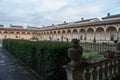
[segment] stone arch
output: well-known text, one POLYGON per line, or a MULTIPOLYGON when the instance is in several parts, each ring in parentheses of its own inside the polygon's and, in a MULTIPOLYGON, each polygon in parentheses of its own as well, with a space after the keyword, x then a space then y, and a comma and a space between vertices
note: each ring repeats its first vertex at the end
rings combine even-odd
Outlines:
POLYGON ((22 32, 22 34, 27 34, 24 32, 22 32))
POLYGON ((52 40, 53 38, 53 33, 54 32, 50 31, 49 38, 49 40, 52 40))
POLYGON ((78 33, 77 29, 73 29, 72 35, 73 33, 72 37, 74 38, 77 38, 78 40, 78 33))
POLYGON ((47 35, 49 35, 49 32, 47 30, 47 35))
POLYGON ((45 34, 43 35, 46 35, 46 31, 42 32, 45 34))
POLYGON ((8 31, 4 31, 3 34, 4 32, 4 37, 2 38, 8 38, 9 36, 8 35, 8 31))
POLYGON ((45 40, 49 40, 49 35, 50 35, 49 31, 46 31, 46 33, 44 37, 45 40))
POLYGON ((20 32, 16 32, 16 34, 20 34, 20 32))
POLYGON ((94 29, 92 28, 88 28, 87 31, 87 40, 91 42, 94 38, 94 29))
POLYGON ((72 34, 71 30, 67 30, 66 40, 68 41, 72 39, 72 34))
POLYGON ((59 30, 56 32, 59 34, 61 34, 61 31, 59 30))
POLYGON ((55 34, 56 34, 56 31, 52 32, 55 34))
POLYGON ((61 41, 65 41, 66 39, 66 34, 65 30, 62 30, 61 41))
POLYGON ((62 34, 65 34, 66 33, 65 30, 62 30, 62 34))
POLYGON ((2 32, 0 30, 0 39, 2 39, 2 32))
POLYGON ((20 32, 16 32, 15 38, 19 38, 20 34, 20 32))
POLYGON ((44 40, 45 38, 45 41, 48 37, 47 34, 48 36, 47 31, 44 31, 42 36, 44 40))
POLYGON ((21 33, 21 39, 26 39, 26 33, 27 32, 23 31, 21 33))
POLYGON ((80 35, 80 40, 86 40, 86 33, 85 29, 80 29, 79 34, 80 34, 79 37, 80 35))
POLYGON ((52 34, 52 31, 50 31, 50 34, 52 34))
POLYGON ((29 35, 31 35, 31 33, 29 32, 26 33, 29 35))
POLYGON ((2 32, 5 34, 6 34, 9 32, 7 31, 2 32))
MULTIPOLYGON (((31 32, 27 32, 26 35, 26 39, 34 38, 33 37, 33 35, 32 37, 31 32)), ((32 33, 35 34, 35 32, 32 33)))
POLYGON ((104 28, 100 27, 99 27, 97 28, 96 29, 95 36, 96 40, 101 41, 105 40, 105 33, 104 28))
POLYGON ((13 38, 14 40, 15 36, 15 32, 13 31, 8 32, 10 33, 9 36, 9 38, 13 38))
POLYGON ((57 33, 54 29, 53 34, 53 39, 56 40, 57 38, 57 34, 55 33, 57 33))
POLYGON ((118 39, 120 42, 120 29, 119 27, 118 34, 118 39))
POLYGON ((77 29, 73 29, 72 33, 78 33, 77 29))
POLYGON ((115 27, 113 26, 109 26, 106 30, 106 40, 108 40, 112 41, 117 40, 117 31, 115 27))
POLYGON ((57 41, 61 40, 61 31, 59 29, 57 32, 57 38, 56 36, 57 40, 57 41))

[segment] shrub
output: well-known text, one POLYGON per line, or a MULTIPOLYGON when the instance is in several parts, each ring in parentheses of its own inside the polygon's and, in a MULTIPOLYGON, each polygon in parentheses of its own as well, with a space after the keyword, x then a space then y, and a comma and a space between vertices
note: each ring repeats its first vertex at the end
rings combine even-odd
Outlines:
POLYGON ((41 79, 42 80, 66 80, 66 75, 65 71, 62 67, 63 65, 68 63, 69 59, 67 57, 67 50, 70 46, 70 43, 66 42, 60 42, 44 41, 36 41, 36 42, 24 40, 5 39, 3 41, 3 45, 6 49, 10 53, 14 55, 22 61, 28 65, 33 69, 40 75, 41 79))

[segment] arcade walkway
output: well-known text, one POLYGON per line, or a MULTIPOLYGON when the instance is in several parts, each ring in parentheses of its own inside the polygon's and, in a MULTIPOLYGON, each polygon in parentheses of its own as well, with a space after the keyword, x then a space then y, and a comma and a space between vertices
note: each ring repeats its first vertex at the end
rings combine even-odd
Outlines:
POLYGON ((31 71, 30 71, 22 65, 15 59, 2 48, 0 46, 0 80, 39 80, 34 76, 36 75, 33 75, 31 71))

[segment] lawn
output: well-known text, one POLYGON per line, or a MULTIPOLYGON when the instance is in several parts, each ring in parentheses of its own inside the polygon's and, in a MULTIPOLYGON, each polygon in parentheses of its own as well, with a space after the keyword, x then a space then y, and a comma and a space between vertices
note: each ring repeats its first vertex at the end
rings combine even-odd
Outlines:
POLYGON ((102 55, 95 51, 84 51, 82 57, 83 58, 88 58, 92 57, 95 58, 103 56, 102 55))

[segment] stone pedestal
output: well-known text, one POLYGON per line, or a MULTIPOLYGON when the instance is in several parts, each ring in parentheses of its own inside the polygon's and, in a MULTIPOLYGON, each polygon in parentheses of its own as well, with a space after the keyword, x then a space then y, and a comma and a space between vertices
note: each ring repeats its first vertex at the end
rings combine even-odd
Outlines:
POLYGON ((67 73, 67 80, 82 80, 82 76, 83 70, 82 72, 83 69, 80 61, 82 54, 83 50, 82 47, 79 46, 79 40, 75 39, 73 39, 72 42, 72 47, 68 49, 68 56, 71 60, 72 61, 67 64, 69 65, 64 65, 64 67, 67 73))
POLYGON ((79 66, 77 67, 73 66, 75 67, 68 65, 64 65, 64 69, 66 70, 67 76, 67 80, 82 80, 83 68, 79 66))

